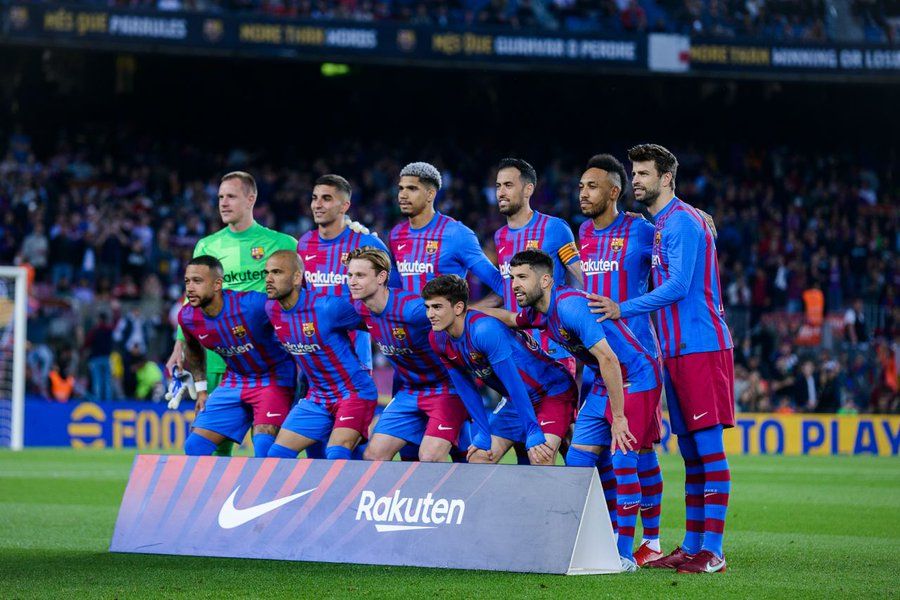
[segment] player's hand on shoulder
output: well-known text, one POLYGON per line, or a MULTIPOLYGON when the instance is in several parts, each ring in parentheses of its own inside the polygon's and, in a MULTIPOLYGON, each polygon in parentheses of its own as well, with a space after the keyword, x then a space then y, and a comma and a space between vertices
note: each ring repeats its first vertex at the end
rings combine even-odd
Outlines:
POLYGON ((357 233, 368 235, 373 235, 377 237, 377 233, 372 233, 366 226, 359 222, 351 219, 348 215, 344 215, 344 221, 348 228, 357 233))

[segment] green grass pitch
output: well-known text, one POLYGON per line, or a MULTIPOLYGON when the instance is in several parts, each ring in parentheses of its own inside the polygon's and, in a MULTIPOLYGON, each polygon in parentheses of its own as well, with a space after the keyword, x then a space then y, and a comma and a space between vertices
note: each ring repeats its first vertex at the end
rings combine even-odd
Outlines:
MULTIPOLYGON (((900 464, 896 458, 824 457, 730 457, 734 483, 726 532, 727 574, 690 576, 651 570, 612 576, 559 576, 251 560, 111 554, 107 550, 133 454, 122 451, 29 450, 21 453, 0 452, 0 598, 170 598, 179 596, 221 598, 289 597, 298 598, 356 597, 361 598, 597 598, 725 597, 744 598, 868 598, 900 596, 900 464)), ((682 471, 678 457, 662 456, 665 482, 662 539, 666 552, 679 541, 683 526, 682 471)), ((541 548, 511 548, 510 552, 537 551, 541 548)))

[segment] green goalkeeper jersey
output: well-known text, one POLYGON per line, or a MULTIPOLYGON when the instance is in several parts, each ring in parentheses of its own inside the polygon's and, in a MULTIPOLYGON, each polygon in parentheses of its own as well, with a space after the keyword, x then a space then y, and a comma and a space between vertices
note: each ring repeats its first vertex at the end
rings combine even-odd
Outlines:
MULTIPOLYGON (((224 270, 223 289, 265 292, 265 277, 263 273, 266 259, 276 250, 297 250, 297 240, 290 236, 267 228, 255 222, 246 230, 239 233, 232 232, 227 226, 219 231, 198 241, 192 256, 209 255, 215 257, 223 264, 224 270)), ((225 361, 214 352, 207 352, 207 373, 225 373, 225 361)), ((179 339, 184 339, 179 328, 179 339)))

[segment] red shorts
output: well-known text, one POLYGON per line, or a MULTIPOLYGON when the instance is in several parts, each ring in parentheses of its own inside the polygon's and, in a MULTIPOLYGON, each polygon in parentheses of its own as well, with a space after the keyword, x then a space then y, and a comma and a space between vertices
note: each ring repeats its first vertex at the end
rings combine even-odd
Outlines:
POLYGON ((254 425, 273 425, 278 427, 282 425, 290 411, 294 396, 294 388, 290 387, 273 385, 264 387, 245 389, 241 394, 241 400, 252 408, 254 425))
POLYGON ((574 387, 571 391, 553 396, 548 396, 542 399, 539 404, 534 407, 538 422, 544 434, 551 434, 561 438, 565 438, 569 430, 570 425, 574 419, 575 408, 577 403, 577 394, 574 387))
POLYGON ((364 440, 368 439, 370 426, 374 416, 377 402, 370 400, 365 400, 352 396, 344 398, 328 407, 334 418, 333 429, 342 428, 348 428, 357 431, 364 440))
POLYGON ((735 426, 734 379, 733 349, 689 354, 665 359, 665 376, 667 400, 672 428, 672 432, 678 435, 719 425, 727 428, 735 426))
POLYGON ((661 411, 660 406, 661 386, 653 389, 635 393, 631 393, 625 388, 624 398, 625 414, 628 421, 629 429, 636 439, 636 449, 652 449, 654 443, 660 441, 661 421, 661 411))
POLYGON ((424 435, 446 440, 453 444, 457 443, 462 424, 468 419, 468 413, 460 398, 454 394, 444 394, 430 397, 423 396, 418 398, 418 406, 428 417, 424 435))

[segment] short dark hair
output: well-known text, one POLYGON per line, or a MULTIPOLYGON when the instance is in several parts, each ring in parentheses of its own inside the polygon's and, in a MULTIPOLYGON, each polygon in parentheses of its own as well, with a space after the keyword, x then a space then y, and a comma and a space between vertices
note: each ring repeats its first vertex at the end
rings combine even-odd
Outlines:
POLYGON ((220 183, 234 179, 240 180, 247 195, 252 195, 256 196, 258 192, 256 182, 254 178, 250 173, 242 171, 233 171, 226 174, 221 178, 220 183))
POLYGON ((323 185, 331 186, 339 190, 344 193, 349 197, 352 195, 352 189, 351 185, 347 179, 339 175, 333 174, 327 174, 320 177, 314 182, 314 186, 323 185))
POLYGON ((462 278, 457 275, 443 275, 435 278, 428 282, 424 287, 422 291, 422 299, 429 300, 436 297, 442 297, 447 299, 454 305, 459 302, 463 302, 467 306, 469 299, 469 288, 467 282, 462 278))
POLYGON ((521 178, 526 184, 530 183, 533 185, 537 185, 537 174, 535 169, 531 164, 524 160, 510 157, 502 159, 498 165, 498 171, 507 168, 514 168, 518 170, 521 178))
POLYGON ((554 270, 554 264, 550 255, 542 250, 538 249, 528 249, 517 253, 512 258, 510 262, 510 267, 529 266, 536 271, 540 269, 552 275, 554 270))
POLYGON ((190 266, 194 265, 201 266, 207 266, 210 270, 215 272, 218 277, 224 277, 224 269, 222 263, 215 257, 208 255, 200 255, 195 257, 194 257, 188 262, 186 266, 190 266))
POLYGON ((657 144, 638 144, 627 151, 629 159, 633 162, 653 161, 660 176, 665 173, 671 173, 672 177, 672 188, 675 189, 675 182, 678 165, 678 162, 674 154, 664 147, 657 144))
POLYGON ((593 168, 604 170, 609 174, 618 176, 619 181, 616 185, 622 190, 619 197, 623 196, 626 189, 628 180, 627 173, 623 164, 611 154, 598 154, 591 157, 588 161, 586 166, 586 170, 593 168))

